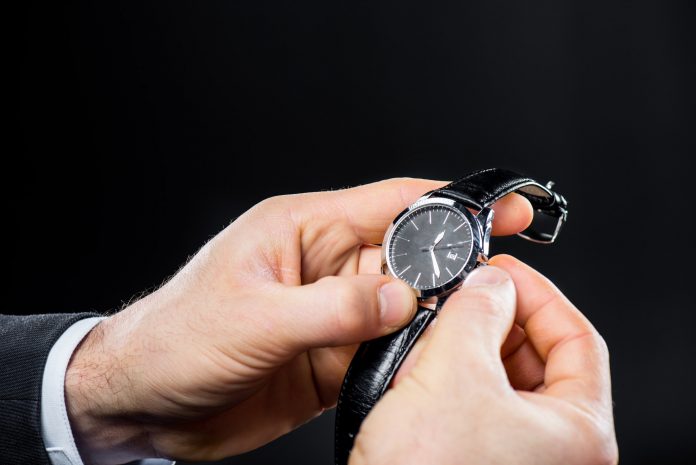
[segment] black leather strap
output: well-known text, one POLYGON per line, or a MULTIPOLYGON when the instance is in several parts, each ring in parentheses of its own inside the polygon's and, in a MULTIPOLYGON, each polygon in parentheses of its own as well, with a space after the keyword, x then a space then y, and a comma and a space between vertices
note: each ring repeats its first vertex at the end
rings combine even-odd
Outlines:
POLYGON ((554 202, 553 192, 530 178, 508 170, 497 168, 492 168, 474 172, 435 191, 439 194, 475 203, 474 207, 480 209, 489 206, 504 196, 525 187, 530 186, 528 189, 524 189, 521 193, 529 198, 535 208, 543 208, 550 207, 554 202))
MULTIPOLYGON (((419 307, 416 317, 408 326, 390 335, 362 344, 351 363, 344 380, 337 404, 335 435, 335 465, 346 465, 357 433, 363 420, 387 389, 394 375, 419 336, 436 315, 434 311, 419 307)), ((555 230, 550 233, 529 228, 518 235, 536 242, 549 243, 553 242, 567 216, 567 202, 561 195, 529 178, 505 169, 494 168, 474 172, 461 179, 430 193, 430 194, 454 199, 473 209, 482 210, 513 191, 527 197, 535 211, 558 219, 555 230)))
POLYGON ((550 189, 553 183, 545 186, 532 179, 509 170, 498 168, 492 168, 474 172, 433 192, 434 194, 455 199, 477 210, 488 207, 507 194, 515 192, 527 198, 536 212, 558 219, 555 230, 551 232, 540 231, 532 227, 519 235, 534 242, 549 243, 554 241, 561 227, 567 216, 567 203, 564 197, 550 189))
POLYGON ((387 389, 394 375, 420 335, 436 316, 435 311, 420 306, 413 320, 404 328, 392 334, 361 344, 353 359, 345 377, 337 405, 335 435, 335 464, 345 465, 357 433, 363 420, 387 389))

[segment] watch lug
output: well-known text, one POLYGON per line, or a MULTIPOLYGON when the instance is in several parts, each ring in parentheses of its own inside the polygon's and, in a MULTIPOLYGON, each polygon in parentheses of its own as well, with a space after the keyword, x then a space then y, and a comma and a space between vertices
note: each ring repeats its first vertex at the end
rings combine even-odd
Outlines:
POLYGON ((484 208, 478 213, 477 217, 481 233, 482 243, 482 255, 486 258, 489 254, 489 249, 490 241, 493 225, 494 211, 489 208, 484 208))
POLYGON ((480 251, 477 257, 477 266, 484 266, 488 265, 488 263, 489 259, 487 255, 481 252, 480 251))

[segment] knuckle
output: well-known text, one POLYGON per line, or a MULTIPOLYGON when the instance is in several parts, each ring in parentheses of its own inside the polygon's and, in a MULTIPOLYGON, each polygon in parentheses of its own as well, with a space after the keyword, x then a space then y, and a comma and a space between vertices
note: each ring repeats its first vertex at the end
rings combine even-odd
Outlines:
POLYGON ((414 178, 403 176, 405 177, 394 177, 386 179, 382 182, 390 186, 399 186, 412 181, 414 178))
POLYGON ((612 419, 610 414, 601 414, 585 412, 579 412, 572 420, 571 425, 575 432, 572 436, 567 435, 562 439, 567 442, 568 450, 576 449, 579 443, 586 444, 585 449, 592 452, 587 458, 587 463, 595 465, 615 465, 618 463, 619 453, 612 419), (582 438, 579 442, 578 438, 582 438))
POLYGON ((591 463, 598 465, 617 465, 619 456, 618 446, 613 433, 613 428, 611 428, 611 432, 604 428, 595 426, 591 443, 592 450, 594 451, 594 459, 591 463))
POLYGON ((323 279, 328 290, 327 295, 332 302, 330 304, 333 309, 336 325, 340 331, 350 334, 358 331, 366 325, 371 313, 371 309, 367 308, 368 304, 357 287, 339 278, 330 277, 323 279))
POLYGON ((609 350, 605 339, 593 328, 588 328, 587 332, 580 333, 575 337, 584 339, 582 343, 585 349, 599 357, 599 359, 605 362, 609 360, 609 350))
POLYGON ((595 343, 598 348, 599 352, 606 357, 608 357, 609 353, 609 349, 606 340, 599 332, 595 332, 595 336, 594 337, 595 343))
POLYGON ((299 196, 287 195, 279 195, 267 198, 258 203, 242 216, 247 218, 248 224, 253 224, 255 228, 262 224, 266 228, 272 224, 276 228, 286 232, 294 229, 297 222, 297 212, 302 204, 302 202, 299 196))
POLYGON ((391 178, 385 179, 372 184, 372 186, 379 186, 379 190, 385 192, 389 193, 389 195, 394 195, 397 202, 405 206, 413 202, 412 195, 409 195, 407 186, 416 179, 409 177, 393 177, 391 178))
POLYGON ((385 181, 392 191, 398 192, 399 200, 400 204, 406 205, 413 201, 409 196, 407 192, 406 185, 413 180, 413 178, 403 177, 398 177, 396 178, 391 178, 385 181))
POLYGON ((507 303, 503 297, 496 293, 482 290, 467 290, 467 292, 458 293, 457 300, 461 306, 467 309, 467 311, 472 311, 484 314, 484 315, 496 318, 507 318, 509 312, 507 303))
POLYGON ((601 456, 597 464, 604 465, 615 465, 619 462, 619 457, 618 446, 615 440, 611 440, 610 442, 603 447, 601 456))
POLYGON ((402 183, 406 182, 409 182, 415 179, 415 178, 407 176, 397 176, 399 177, 395 177, 389 178, 394 182, 402 183))
POLYGON ((256 205, 256 210, 267 211, 272 211, 282 209, 287 206, 289 199, 289 195, 277 195, 263 200, 256 205))

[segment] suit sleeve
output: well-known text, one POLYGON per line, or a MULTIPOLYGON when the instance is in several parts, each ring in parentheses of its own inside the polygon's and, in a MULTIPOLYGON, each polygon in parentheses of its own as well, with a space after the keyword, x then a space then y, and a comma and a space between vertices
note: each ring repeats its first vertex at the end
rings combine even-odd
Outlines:
POLYGON ((53 314, 22 316, 0 315, 0 463, 7 465, 34 464, 39 465, 51 465, 44 446, 41 433, 41 419, 40 410, 43 373, 47 357, 54 344, 64 331, 77 321, 86 317, 102 316, 96 313, 80 313, 76 314, 53 314))

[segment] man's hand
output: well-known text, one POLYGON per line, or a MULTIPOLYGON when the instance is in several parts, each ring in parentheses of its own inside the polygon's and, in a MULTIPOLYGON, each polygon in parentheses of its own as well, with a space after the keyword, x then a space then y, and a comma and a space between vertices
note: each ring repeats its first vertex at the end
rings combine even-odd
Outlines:
MULTIPOLYGON (((150 456, 187 460, 214 460, 254 449, 301 425, 335 403, 343 376, 355 349, 355 344, 393 331, 407 323, 415 313, 415 296, 404 283, 379 275, 380 249, 366 244, 379 243, 393 218, 422 194, 444 184, 436 181, 396 179, 347 190, 276 197, 258 204, 210 241, 165 286, 97 325, 77 349, 66 373, 66 401, 76 440, 86 462, 108 465, 150 456)), ((531 206, 523 197, 513 194, 496 203, 495 234, 510 234, 523 230, 531 220, 531 206)))
POLYGON ((613 422, 608 353, 605 343, 586 318, 547 280, 529 267, 509 256, 496 256, 491 261, 492 266, 475 270, 465 282, 463 288, 448 299, 435 323, 412 351, 397 375, 394 385, 364 421, 351 456, 350 465, 411 464, 517 464, 521 465, 568 464, 615 464, 618 457, 613 422))

